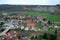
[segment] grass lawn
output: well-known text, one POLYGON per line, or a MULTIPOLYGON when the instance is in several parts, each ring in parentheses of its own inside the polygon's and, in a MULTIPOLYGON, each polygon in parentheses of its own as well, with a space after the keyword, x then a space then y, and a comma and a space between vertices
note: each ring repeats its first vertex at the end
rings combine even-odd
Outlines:
POLYGON ((60 26, 60 16, 58 15, 52 15, 48 13, 44 13, 38 12, 26 12, 26 14, 34 16, 43 16, 47 18, 48 20, 55 21, 57 24, 58 25, 60 26))

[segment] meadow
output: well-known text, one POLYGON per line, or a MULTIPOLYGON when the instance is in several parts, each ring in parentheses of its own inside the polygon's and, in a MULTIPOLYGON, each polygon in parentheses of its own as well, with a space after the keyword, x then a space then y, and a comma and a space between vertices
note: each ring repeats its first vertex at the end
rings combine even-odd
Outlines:
POLYGON ((44 13, 38 12, 26 12, 27 15, 37 16, 41 16, 45 17, 49 20, 54 21, 59 27, 60 25, 60 15, 52 15, 48 13, 44 13))

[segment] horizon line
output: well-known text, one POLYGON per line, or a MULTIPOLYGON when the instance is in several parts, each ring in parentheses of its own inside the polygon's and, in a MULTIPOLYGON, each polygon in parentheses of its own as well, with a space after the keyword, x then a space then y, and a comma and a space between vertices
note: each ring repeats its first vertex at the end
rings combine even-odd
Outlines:
MULTIPOLYGON (((42 4, 0 4, 1 5, 44 5, 42 4)), ((60 5, 60 4, 43 4, 46 5, 60 5)))

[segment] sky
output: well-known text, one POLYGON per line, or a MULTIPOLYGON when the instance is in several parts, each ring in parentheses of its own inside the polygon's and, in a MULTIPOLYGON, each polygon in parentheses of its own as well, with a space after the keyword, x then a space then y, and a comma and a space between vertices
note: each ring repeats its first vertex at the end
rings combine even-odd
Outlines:
POLYGON ((0 0, 0 4, 6 4, 19 5, 53 5, 60 4, 60 0, 0 0))

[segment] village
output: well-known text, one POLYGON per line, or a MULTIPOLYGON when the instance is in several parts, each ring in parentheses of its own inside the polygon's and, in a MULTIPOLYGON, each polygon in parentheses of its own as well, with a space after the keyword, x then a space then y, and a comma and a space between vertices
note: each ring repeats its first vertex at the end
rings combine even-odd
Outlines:
MULTIPOLYGON (((6 14, 2 17, 5 18, 5 22, 6 23, 1 22, 2 26, 1 24, 2 28, 1 26, 0 31, 1 40, 36 40, 34 39, 40 40, 45 40, 43 39, 50 40, 50 39, 53 40, 51 39, 55 40, 57 38, 54 36, 54 37, 49 39, 49 37, 48 39, 46 35, 45 37, 42 35, 45 35, 49 33, 49 34, 53 35, 57 35, 55 34, 58 27, 55 23, 50 20, 49 21, 46 17, 42 16, 33 16, 22 13, 21 13, 17 15, 8 15, 5 13, 6 14), (5 16, 6 16, 7 17, 5 17, 5 16), (38 25, 39 25, 39 26, 38 27, 38 25), (39 36, 41 37, 38 37, 39 36), (38 38, 39 38, 40 39, 38 39, 38 38)), ((51 35, 51 37, 52 37, 52 36, 51 35)))

